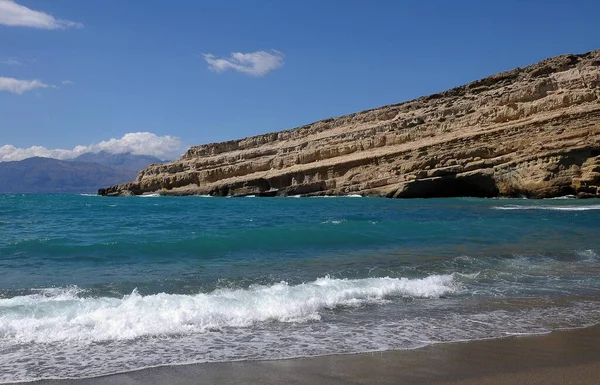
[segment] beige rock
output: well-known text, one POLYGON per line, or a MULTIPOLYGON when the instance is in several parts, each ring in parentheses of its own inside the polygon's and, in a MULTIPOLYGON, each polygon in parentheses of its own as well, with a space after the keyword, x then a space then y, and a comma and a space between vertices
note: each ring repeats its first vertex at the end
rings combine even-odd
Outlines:
POLYGON ((600 181, 600 50, 584 54, 558 56, 527 67, 504 72, 450 90, 411 101, 321 121, 294 129, 236 140, 192 147, 177 161, 168 164, 152 165, 139 173, 135 181, 99 190, 101 195, 122 195, 155 192, 171 195, 207 194, 222 196, 231 195, 295 195, 354 194, 395 197, 495 196, 499 195, 541 197, 574 194, 583 197, 598 196, 600 181))

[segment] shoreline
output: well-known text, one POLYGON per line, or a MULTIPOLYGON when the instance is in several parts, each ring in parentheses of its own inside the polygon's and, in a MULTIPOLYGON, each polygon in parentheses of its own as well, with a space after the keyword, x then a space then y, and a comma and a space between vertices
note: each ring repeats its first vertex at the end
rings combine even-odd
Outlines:
POLYGON ((407 384, 445 384, 449 385, 502 384, 597 384, 600 375, 600 324, 589 328, 557 331, 542 335, 510 336, 506 338, 485 340, 433 344, 419 349, 300 358, 268 361, 242 361, 163 366, 92 378, 67 380, 42 380, 19 383, 38 385, 161 384, 191 385, 196 384, 407 384))
POLYGON ((304 194, 278 195, 274 192, 270 192, 244 194, 224 195, 192 192, 184 191, 186 192, 168 190, 164 191, 160 190, 143 192, 138 194, 130 193, 124 193, 112 194, 106 193, 106 189, 102 188, 95 194, 89 194, 93 196, 100 196, 113 198, 124 197, 186 197, 190 196, 218 198, 244 198, 248 197, 271 198, 305 198, 328 197, 332 198, 353 197, 372 198, 395 199, 405 200, 422 199, 442 199, 465 198, 492 199, 518 199, 545 200, 566 199, 583 201, 600 199, 600 196, 596 196, 581 194, 558 194, 534 196, 530 196, 522 194, 502 195, 503 194, 485 196, 469 195, 443 196, 436 197, 424 196, 398 197, 393 197, 383 194, 347 193, 327 194, 326 191, 304 194))

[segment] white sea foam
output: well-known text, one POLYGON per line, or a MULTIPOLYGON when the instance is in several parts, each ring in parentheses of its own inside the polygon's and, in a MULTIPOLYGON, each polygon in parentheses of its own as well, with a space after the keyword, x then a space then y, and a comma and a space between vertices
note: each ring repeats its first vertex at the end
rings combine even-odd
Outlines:
POLYGON ((582 250, 574 252, 581 258, 587 260, 596 260, 600 259, 600 255, 594 250, 590 249, 586 250, 582 250))
POLYGON ((87 341, 63 341, 52 343, 11 344, 0 356, 0 383, 56 378, 78 378, 103 375, 163 365, 244 360, 266 360, 323 355, 380 351, 394 349, 413 349, 433 343, 452 342, 506 337, 512 335, 526 335, 547 333, 552 330, 590 326, 599 323, 600 307, 597 302, 581 302, 567 306, 531 307, 519 309, 466 309, 455 311, 436 302, 434 312, 429 312, 420 304, 407 303, 399 309, 395 302, 390 305, 353 312, 353 317, 342 317, 335 322, 271 323, 249 328, 226 328, 219 331, 135 339, 116 340, 99 343, 87 341))
POLYGON ((323 224, 340 224, 346 221, 344 220, 327 220, 320 223, 323 224))
MULTIPOLYGON (((71 286, 64 288, 49 288, 35 289, 31 290, 36 294, 0 299, 0 310, 7 312, 11 310, 10 308, 17 307, 20 309, 27 307, 35 307, 44 302, 52 302, 56 303, 60 302, 71 301, 77 298, 80 293, 84 293, 86 291, 76 286, 71 286)), ((0 312, 0 339, 2 336, 2 327, 5 316, 4 312, 0 312)))
POLYGON ((567 195, 563 196, 550 198, 547 199, 551 200, 561 200, 570 199, 574 199, 577 197, 574 195, 567 195))
POLYGON ((161 294, 142 296, 136 291, 122 298, 89 298, 80 296, 81 291, 75 287, 64 289, 54 289, 30 295, 0 300, 0 343, 45 343, 65 341, 103 341, 132 339, 144 336, 159 336, 192 333, 199 333, 231 327, 245 327, 266 322, 303 322, 320 319, 322 310, 343 307, 353 307, 371 303, 378 303, 390 296, 401 296, 427 298, 440 296, 458 290, 452 275, 435 275, 420 279, 392 278, 340 279, 325 277, 315 281, 293 286, 283 282, 269 286, 253 286, 247 289, 220 289, 210 293, 193 295, 161 294))
POLYGON ((146 198, 149 197, 160 197, 160 194, 158 193, 151 193, 147 194, 137 195, 140 197, 146 198))
POLYGON ((534 206, 524 205, 508 205, 504 206, 495 206, 491 208, 498 210, 542 210, 565 211, 581 211, 596 210, 600 210, 600 205, 574 206, 546 206, 538 205, 534 206))
POLYGON ((322 195, 310 196, 310 198, 362 198, 363 196, 359 194, 349 194, 347 195, 322 195))

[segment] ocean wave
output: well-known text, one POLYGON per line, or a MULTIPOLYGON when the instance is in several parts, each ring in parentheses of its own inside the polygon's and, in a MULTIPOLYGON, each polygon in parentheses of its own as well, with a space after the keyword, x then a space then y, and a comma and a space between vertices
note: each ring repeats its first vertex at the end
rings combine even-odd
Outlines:
POLYGON ((390 317, 371 319, 348 319, 339 324, 320 322, 286 324, 284 328, 272 323, 252 328, 229 328, 225 330, 199 334, 183 334, 131 340, 116 340, 98 343, 85 341, 60 341, 56 343, 17 344, 5 349, 0 357, 0 383, 70 378, 75 379, 131 371, 150 367, 207 362, 227 362, 243 360, 273 360, 336 354, 360 353, 391 350, 413 349, 436 343, 467 341, 523 335, 545 334, 558 329, 569 329, 597 325, 600 315, 600 304, 596 302, 579 302, 568 305, 547 303, 548 307, 540 307, 533 298, 529 303, 496 303, 492 308, 467 311, 440 312, 436 309, 431 313, 416 314, 408 309, 402 309, 390 317))
POLYGON ((574 253, 583 260, 587 260, 594 261, 600 259, 600 255, 596 251, 591 249, 586 249, 588 250, 578 250, 574 253))
POLYGON ((565 211, 581 211, 596 210, 600 210, 600 205, 576 206, 544 206, 538 205, 534 206, 516 205, 507 205, 505 206, 494 206, 491 208, 498 210, 542 210, 565 211))
POLYGON ((340 224, 345 222, 345 220, 333 220, 329 219, 320 223, 323 224, 340 224))
POLYGON ((359 194, 349 194, 347 195, 320 195, 310 196, 310 198, 362 198, 363 196, 359 194))
POLYGON ((547 199, 552 200, 559 200, 572 199, 576 199, 576 196, 574 195, 566 195, 564 196, 555 197, 551 198, 547 198, 547 199))
POLYGON ((76 287, 61 289, 45 289, 39 293, 0 300, 0 343, 47 343, 65 341, 95 341, 125 340, 146 336, 159 336, 192 333, 200 333, 232 327, 245 327, 266 322, 301 323, 320 319, 323 310, 382 303, 388 297, 434 298, 455 292, 458 288, 453 275, 434 275, 419 279, 395 278, 338 279, 326 277, 310 282, 292 286, 284 282, 268 286, 255 285, 243 290, 219 289, 212 292, 193 295, 169 294, 140 295, 136 290, 122 298, 92 298, 81 296, 82 290, 76 287))

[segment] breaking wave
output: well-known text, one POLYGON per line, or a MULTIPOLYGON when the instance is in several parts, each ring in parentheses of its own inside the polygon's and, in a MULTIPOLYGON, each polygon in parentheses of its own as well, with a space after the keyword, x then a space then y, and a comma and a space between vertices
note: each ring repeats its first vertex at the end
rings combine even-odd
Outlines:
POLYGON ((420 279, 394 278, 339 279, 326 277, 310 282, 292 286, 284 282, 268 286, 255 285, 247 289, 219 289, 212 292, 193 295, 169 294, 140 295, 136 290, 121 298, 102 297, 98 298, 85 297, 81 289, 74 287, 62 289, 47 289, 37 293, 0 300, 0 342, 6 344, 35 342, 42 343, 65 341, 103 341, 132 339, 145 336, 160 336, 191 333, 199 333, 231 327, 246 327, 263 322, 304 322, 320 319, 322 310, 343 307, 353 307, 381 302, 392 296, 427 298, 438 297, 458 290, 453 275, 433 275, 420 279))

